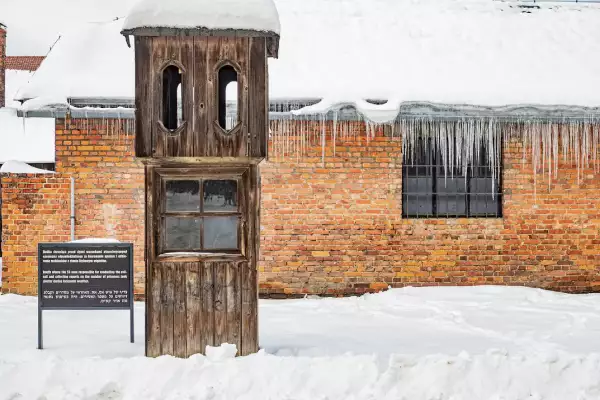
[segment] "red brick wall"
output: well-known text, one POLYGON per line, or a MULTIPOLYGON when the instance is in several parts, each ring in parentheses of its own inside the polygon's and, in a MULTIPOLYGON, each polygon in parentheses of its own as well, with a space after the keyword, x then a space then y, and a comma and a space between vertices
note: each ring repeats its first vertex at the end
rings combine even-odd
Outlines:
POLYGON ((383 137, 381 133, 367 145, 362 132, 357 140, 343 141, 338 138, 334 158, 328 136, 325 166, 321 165, 321 147, 309 148, 307 159, 298 162, 292 155, 281 162, 273 160, 262 167, 263 193, 262 197, 261 292, 269 295, 310 293, 329 294, 352 294, 400 286, 502 284, 531 286, 570 292, 600 291, 600 175, 586 169, 583 181, 578 185, 575 165, 562 164, 559 177, 549 190, 540 173, 534 200, 533 175, 529 158, 523 165, 521 143, 512 142, 504 147, 504 219, 405 219, 401 218, 402 164, 401 140, 383 137))
POLYGON ((5 107, 5 80, 6 46, 6 29, 0 23, 0 108, 5 107))
MULTIPOLYGON (((330 137, 327 142, 325 164, 321 163, 321 146, 306 146, 308 156, 300 160, 294 157, 264 163, 261 170, 263 184, 260 278, 262 295, 331 294, 350 294, 379 290, 391 286, 502 284, 531 286, 571 292, 600 291, 600 175, 591 170, 584 171, 582 183, 577 183, 575 165, 563 164, 550 190, 540 174, 535 199, 530 159, 523 163, 521 143, 508 143, 504 149, 504 217, 500 219, 405 219, 401 218, 402 158, 401 140, 383 137, 380 132, 367 144, 363 132, 357 132, 355 140, 338 139, 334 157, 330 137)), ((133 122, 90 120, 57 120, 56 142, 58 179, 76 178, 76 238, 109 236, 135 244, 136 293, 143 293, 144 272, 143 257, 144 181, 142 164, 133 158, 133 122)), ((11 177, 3 186, 3 217, 5 290, 27 293, 35 292, 35 246, 39 240, 63 241, 69 238, 69 216, 68 187, 27 187, 28 181, 11 177), (56 207, 55 215, 41 214, 42 205, 56 207)), ((272 150, 281 143, 271 143, 272 150)))
POLYGON ((132 120, 108 120, 58 119, 56 123, 56 172, 75 177, 76 239, 93 237, 100 238, 109 237, 134 244, 135 292, 142 293, 144 282, 144 172, 142 163, 135 160, 133 154, 134 129, 132 120))
POLYGON ((133 122, 113 120, 84 120, 58 119, 56 123, 56 175, 43 177, 13 176, 4 177, 2 181, 3 291, 30 294, 37 293, 37 243, 45 241, 59 242, 70 240, 70 176, 75 179, 75 212, 76 216, 75 233, 76 239, 108 237, 134 243, 135 293, 143 293, 144 275, 144 184, 143 165, 133 158, 133 122))
POLYGON ((69 240, 69 197, 70 187, 69 178, 54 175, 10 174, 2 174, 2 238, 3 252, 2 291, 6 292, 32 295, 37 293, 37 242, 60 242, 69 240))

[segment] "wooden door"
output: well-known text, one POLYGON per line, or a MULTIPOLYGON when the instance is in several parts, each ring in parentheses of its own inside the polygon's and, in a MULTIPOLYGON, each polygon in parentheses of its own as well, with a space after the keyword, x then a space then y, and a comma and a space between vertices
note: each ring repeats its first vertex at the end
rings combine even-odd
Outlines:
POLYGON ((258 351, 257 303, 258 298, 256 264, 258 249, 258 170, 256 166, 216 167, 147 166, 147 277, 146 354, 150 356, 169 355, 184 357, 204 352, 207 345, 218 346, 223 343, 236 344, 240 356, 258 351))

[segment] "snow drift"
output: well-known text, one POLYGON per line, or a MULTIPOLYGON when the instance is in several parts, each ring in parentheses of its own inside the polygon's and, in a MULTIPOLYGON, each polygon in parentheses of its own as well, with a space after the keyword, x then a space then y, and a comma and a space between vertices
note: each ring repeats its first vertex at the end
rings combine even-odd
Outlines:
POLYGON ((0 381, 0 398, 89 399, 295 399, 518 400, 563 400, 568 399, 591 400, 600 398, 600 295, 569 295, 528 288, 498 287, 459 288, 405 288, 357 298, 260 301, 261 353, 234 359, 231 346, 210 350, 210 357, 194 356, 186 360, 164 357, 149 359, 143 357, 143 303, 136 304, 137 333, 135 346, 128 343, 128 312, 45 312, 45 351, 35 350, 37 304, 35 299, 10 295, 0 297, 0 381))

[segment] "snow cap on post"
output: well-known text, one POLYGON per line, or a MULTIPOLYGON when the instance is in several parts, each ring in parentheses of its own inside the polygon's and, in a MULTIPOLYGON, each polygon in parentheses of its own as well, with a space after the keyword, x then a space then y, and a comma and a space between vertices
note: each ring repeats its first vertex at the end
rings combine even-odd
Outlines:
POLYGON ((268 55, 276 58, 278 53, 280 29, 279 15, 273 0, 140 0, 132 9, 126 19, 121 33, 125 36, 129 44, 129 35, 138 36, 234 36, 267 37, 268 55))

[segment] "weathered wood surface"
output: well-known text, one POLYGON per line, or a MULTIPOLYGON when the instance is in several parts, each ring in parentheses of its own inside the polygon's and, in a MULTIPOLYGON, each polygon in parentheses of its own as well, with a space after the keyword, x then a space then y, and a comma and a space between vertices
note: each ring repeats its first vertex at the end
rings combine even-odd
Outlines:
POLYGON ((206 344, 203 341, 201 328, 203 323, 202 316, 202 276, 200 273, 200 268, 198 263, 188 263, 189 267, 187 267, 186 274, 186 318, 187 329, 186 336, 186 346, 187 354, 203 353, 206 344))
POLYGON ((206 345, 217 346, 223 343, 235 344, 238 349, 238 355, 247 355, 257 351, 257 301, 256 270, 243 261, 207 261, 194 263, 158 262, 153 265, 152 293, 149 299, 149 313, 151 324, 148 339, 148 356, 171 355, 178 357, 188 357, 194 354, 204 353, 206 345), (156 307, 156 300, 158 295, 159 303, 156 307))
POLYGON ((161 327, 161 312, 160 308, 162 299, 161 294, 163 284, 161 278, 161 268, 150 268, 151 274, 147 276, 147 289, 146 293, 148 294, 146 316, 147 320, 146 333, 146 356, 155 357, 161 355, 161 335, 160 331, 161 327))
POLYGON ((268 157, 268 105, 268 73, 266 53, 266 44, 264 38, 253 38, 250 42, 250 58, 248 88, 248 93, 252 96, 247 103, 248 109, 248 129, 250 137, 251 149, 251 157, 268 157))
POLYGON ((161 269, 162 282, 161 290, 160 313, 160 340, 161 354, 166 355, 174 355, 174 321, 173 314, 175 289, 174 288, 174 265, 171 263, 164 263, 163 265, 156 267, 161 269))
POLYGON ((150 39, 145 37, 138 37, 135 41, 135 71, 136 93, 135 103, 136 109, 136 127, 135 154, 139 157, 148 157, 152 155, 152 118, 150 118, 154 113, 153 108, 154 100, 152 96, 155 90, 154 87, 155 80, 153 79, 152 70, 153 63, 151 58, 152 54, 150 39))
POLYGON ((259 226, 259 207, 260 191, 258 167, 253 165, 225 166, 191 166, 187 164, 171 164, 162 166, 146 165, 146 242, 147 280, 146 291, 148 295, 146 355, 153 357, 166 354, 182 357, 204 352, 207 345, 216 346, 226 342, 237 345, 239 355, 247 355, 258 351, 258 292, 257 269, 259 226), (236 179, 240 186, 238 198, 241 223, 239 228, 240 250, 230 254, 199 253, 178 255, 162 254, 160 245, 163 233, 160 229, 163 201, 162 192, 165 179, 180 178, 201 179, 206 177, 220 179, 236 179))
POLYGON ((266 37, 251 37, 157 36, 157 37, 136 37, 136 157, 236 157, 261 159, 266 157, 267 147, 268 113, 267 56, 266 37), (169 65, 178 66, 182 71, 183 124, 176 130, 171 131, 162 126, 162 70, 169 65), (232 65, 238 73, 238 114, 239 124, 229 133, 218 125, 218 69, 224 65, 232 65))
POLYGON ((121 33, 126 36, 133 35, 137 37, 175 36, 192 37, 238 37, 259 38, 266 41, 266 45, 269 57, 278 58, 279 43, 280 37, 277 33, 270 31, 260 31, 240 29, 220 29, 198 28, 190 28, 154 27, 144 27, 127 30, 123 30, 121 33))
POLYGON ((204 37, 194 37, 193 41, 194 61, 194 70, 193 92, 195 96, 195 103, 193 106, 193 115, 194 147, 192 150, 192 154, 204 156, 208 138, 206 134, 210 115, 209 110, 216 105, 215 99, 200 95, 208 90, 209 81, 212 77, 209 72, 208 63, 208 38, 204 37))

